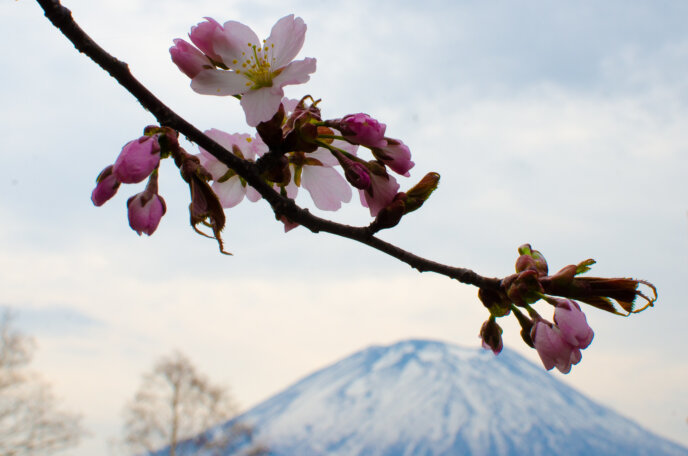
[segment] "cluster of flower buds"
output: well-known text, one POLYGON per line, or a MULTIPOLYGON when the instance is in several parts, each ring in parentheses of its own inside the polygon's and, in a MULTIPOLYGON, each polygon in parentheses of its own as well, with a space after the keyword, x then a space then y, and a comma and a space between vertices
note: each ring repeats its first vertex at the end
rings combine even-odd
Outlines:
POLYGON ((501 329, 495 319, 511 314, 516 317, 522 329, 521 335, 525 343, 536 350, 547 370, 555 367, 563 373, 568 373, 572 366, 581 361, 581 351, 590 345, 594 335, 579 304, 574 299, 615 314, 624 316, 639 312, 652 305, 657 297, 655 288, 650 282, 626 278, 615 278, 577 277, 588 271, 595 262, 589 259, 575 265, 566 266, 554 275, 549 276, 547 262, 541 253, 526 244, 518 248, 520 255, 516 262, 516 273, 503 279, 499 290, 479 289, 479 298, 490 312, 490 317, 483 325, 480 331, 483 346, 497 354, 502 350, 501 329), (531 305, 541 299, 555 308, 551 322, 541 317, 531 305), (649 288, 654 296, 648 297, 638 289, 641 284, 649 288), (634 303, 637 298, 644 300, 646 305, 636 310, 634 303), (617 310, 614 300, 623 311, 617 310), (527 316, 520 309, 526 309, 527 316))
POLYGON ((115 195, 122 183, 127 184, 139 183, 148 178, 148 183, 143 191, 129 198, 127 202, 129 223, 132 229, 139 234, 143 233, 150 235, 156 230, 162 217, 166 211, 165 201, 158 193, 158 168, 162 157, 168 156, 174 149, 178 149, 177 132, 171 129, 149 126, 144 129, 144 135, 125 144, 114 164, 106 167, 99 175, 96 180, 96 186, 91 195, 92 202, 97 206, 101 206, 115 195))

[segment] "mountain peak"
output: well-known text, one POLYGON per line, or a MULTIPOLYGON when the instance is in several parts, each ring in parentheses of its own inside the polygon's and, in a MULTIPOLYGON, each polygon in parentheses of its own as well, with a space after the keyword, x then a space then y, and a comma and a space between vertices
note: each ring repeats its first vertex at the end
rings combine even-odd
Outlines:
POLYGON ((311 455, 428 456, 471 455, 592 455, 688 455, 688 450, 646 431, 633 422, 590 400, 516 353, 506 349, 497 357, 481 348, 466 348, 433 340, 404 340, 388 346, 371 346, 310 375, 247 412, 237 419, 254 426, 256 440, 270 447, 274 456, 311 455))

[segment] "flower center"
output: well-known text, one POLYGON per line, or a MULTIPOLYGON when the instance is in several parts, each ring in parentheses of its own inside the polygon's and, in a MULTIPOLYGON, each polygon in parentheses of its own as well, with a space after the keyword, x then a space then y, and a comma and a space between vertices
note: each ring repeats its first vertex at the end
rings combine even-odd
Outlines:
MULTIPOLYGON (((279 74, 282 70, 281 69, 273 70, 272 65, 275 60, 273 55, 274 49, 274 44, 267 45, 264 39, 262 48, 248 42, 249 49, 247 58, 241 63, 242 70, 237 70, 245 75, 251 82, 247 82, 246 86, 251 86, 252 91, 265 87, 271 87, 273 78, 279 74)), ((248 53, 241 53, 245 56, 248 53)))

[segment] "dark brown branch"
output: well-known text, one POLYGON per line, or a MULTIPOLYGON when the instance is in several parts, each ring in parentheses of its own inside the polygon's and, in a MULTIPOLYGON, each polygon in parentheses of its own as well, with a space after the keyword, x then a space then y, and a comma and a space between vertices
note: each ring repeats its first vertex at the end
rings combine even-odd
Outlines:
POLYGON ((422 258, 374 236, 369 227, 357 227, 341 224, 312 215, 309 211, 300 207, 292 200, 282 196, 278 193, 259 176, 258 168, 253 163, 244 161, 225 149, 177 114, 156 97, 131 74, 127 65, 109 54, 87 35, 72 18, 70 10, 62 6, 59 0, 36 0, 44 11, 46 16, 73 44, 78 51, 85 54, 106 71, 121 85, 133 95, 145 109, 152 113, 160 124, 174 129, 206 150, 241 176, 267 200, 276 214, 282 215, 316 233, 321 231, 352 239, 374 248, 406 263, 421 272, 429 271, 444 275, 464 283, 487 289, 499 289, 500 279, 483 277, 469 269, 448 266, 422 258))

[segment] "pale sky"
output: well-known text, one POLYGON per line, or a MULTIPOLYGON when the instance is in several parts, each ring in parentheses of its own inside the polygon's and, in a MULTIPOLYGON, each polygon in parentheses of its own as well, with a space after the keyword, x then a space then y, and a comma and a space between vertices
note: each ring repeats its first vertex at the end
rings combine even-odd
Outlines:
MULTIPOLYGON (((547 257, 551 270, 592 257, 598 261, 592 275, 641 277, 658 285, 657 307, 624 320, 591 308, 586 312, 596 337, 570 375, 553 374, 585 394, 663 436, 688 446, 688 371, 685 282, 688 265, 688 35, 686 2, 406 1, 295 2, 194 0, 74 0, 65 2, 84 29, 175 110, 202 129, 217 128, 236 133, 250 133, 236 99, 196 95, 169 58, 168 47, 204 17, 244 22, 265 38, 275 20, 293 12, 309 25, 301 57, 316 57, 319 68, 306 85, 289 87, 286 94, 297 99, 306 93, 320 99, 324 118, 365 111, 387 124, 387 135, 406 141, 416 163, 411 179, 399 179, 406 189, 430 170, 442 174, 441 186, 425 206, 380 236, 423 256, 491 276, 511 274, 518 245, 529 242, 547 257)), ((364 246, 300 228, 285 234, 265 202, 245 203, 227 212, 226 247, 234 257, 221 256, 213 242, 195 235, 188 225, 188 194, 172 164, 162 165, 160 186, 169 210, 153 237, 139 237, 127 226, 125 202, 143 186, 123 186, 115 198, 99 209, 89 202, 95 176, 154 119, 101 69, 76 51, 47 21, 34 1, 0 3, 0 75, 0 152, 4 169, 0 186, 0 306, 11 306, 19 315, 19 326, 39 342, 34 366, 51 382, 64 407, 81 412, 91 436, 71 455, 107 454, 110 440, 120 436, 121 411, 156 358, 179 348, 215 381, 228 384, 245 410, 305 375, 369 345, 390 343, 407 338, 429 338, 478 347, 477 332, 487 315, 473 289, 439 276, 424 274, 364 246)), ((506 344, 539 364, 537 354, 521 342, 516 325, 504 318, 506 344)), ((350 224, 368 223, 367 211, 354 202, 331 217, 350 224)))

